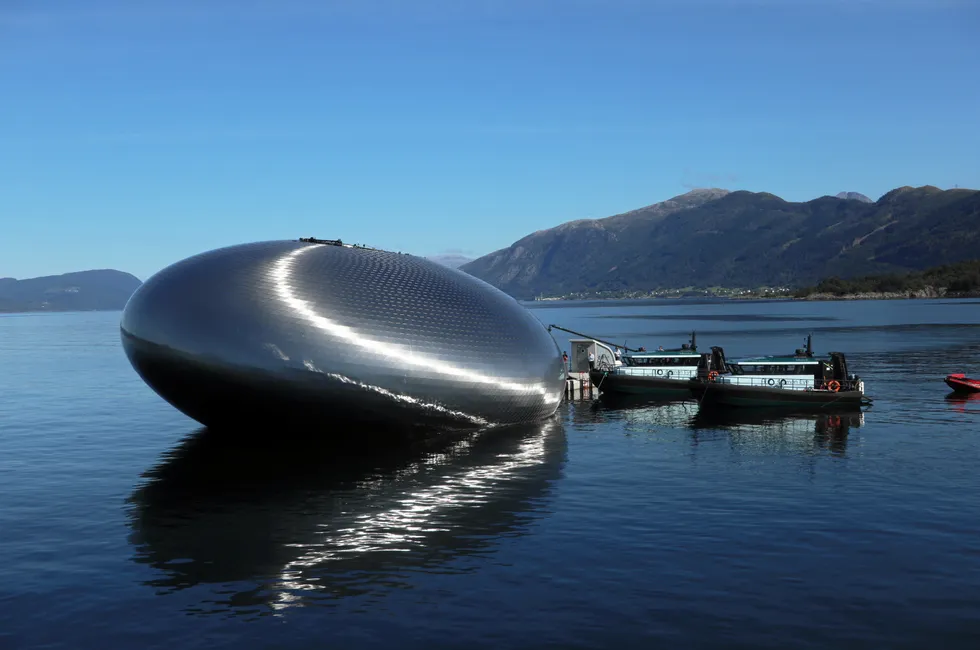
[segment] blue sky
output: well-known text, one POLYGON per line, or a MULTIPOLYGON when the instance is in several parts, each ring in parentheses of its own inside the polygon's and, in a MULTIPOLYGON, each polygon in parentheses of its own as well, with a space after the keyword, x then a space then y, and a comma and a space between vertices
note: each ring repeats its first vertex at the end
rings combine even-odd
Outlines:
POLYGON ((144 278, 170 263, 208 249, 241 242, 315 235, 423 255, 458 250, 475 257, 567 220, 608 216, 705 186, 773 192, 788 200, 805 200, 848 189, 876 197, 900 185, 980 186, 980 3, 973 0, 676 0, 439 0, 275 1, 5 0, 0 9, 0 275, 20 278, 92 268, 119 268, 144 278))

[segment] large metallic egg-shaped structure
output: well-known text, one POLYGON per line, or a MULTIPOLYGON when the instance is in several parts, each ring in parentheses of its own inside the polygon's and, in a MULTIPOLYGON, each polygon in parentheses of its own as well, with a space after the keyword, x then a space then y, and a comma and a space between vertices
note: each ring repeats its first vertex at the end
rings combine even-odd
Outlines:
POLYGON ((472 276, 419 257, 319 240, 256 242, 214 250, 176 263, 148 279, 129 300, 121 320, 122 343, 131 364, 148 385, 179 410, 207 426, 263 422, 310 425, 327 430, 333 422, 361 421, 402 426, 481 426, 529 422, 554 414, 564 389, 564 369, 557 344, 541 323, 513 298, 472 276))

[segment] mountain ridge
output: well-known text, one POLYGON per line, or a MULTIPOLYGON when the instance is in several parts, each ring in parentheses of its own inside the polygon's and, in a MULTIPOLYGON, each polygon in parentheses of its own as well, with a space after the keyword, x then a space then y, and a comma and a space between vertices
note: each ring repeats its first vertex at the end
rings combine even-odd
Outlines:
POLYGON ((118 310, 123 308, 131 295, 141 284, 140 280, 131 274, 113 269, 95 269, 19 280, 10 277, 0 278, 0 312, 11 313, 49 311, 65 311, 118 310))
POLYGON ((755 287, 762 286, 803 286, 826 277, 910 271, 971 258, 980 244, 980 191, 964 189, 943 190, 927 185, 918 187, 902 186, 886 193, 876 201, 825 196, 803 202, 789 202, 771 193, 721 189, 695 190, 646 207, 603 218, 574 220, 526 235, 509 246, 465 264, 459 268, 519 298, 589 292, 643 291, 699 286, 755 287))

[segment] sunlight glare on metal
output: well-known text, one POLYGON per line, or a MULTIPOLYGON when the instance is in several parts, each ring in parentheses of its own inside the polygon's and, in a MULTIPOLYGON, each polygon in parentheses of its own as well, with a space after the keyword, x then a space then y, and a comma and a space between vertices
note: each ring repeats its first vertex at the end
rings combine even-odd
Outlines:
POLYGON ((322 331, 373 354, 381 355, 387 358, 396 358, 406 365, 443 375, 520 394, 536 393, 558 401, 561 397, 541 383, 520 383, 458 367, 439 359, 418 354, 412 347, 368 338, 351 328, 318 313, 310 302, 297 296, 292 289, 292 271, 300 256, 317 248, 315 244, 296 249, 276 261, 271 272, 277 296, 284 303, 297 315, 322 331))

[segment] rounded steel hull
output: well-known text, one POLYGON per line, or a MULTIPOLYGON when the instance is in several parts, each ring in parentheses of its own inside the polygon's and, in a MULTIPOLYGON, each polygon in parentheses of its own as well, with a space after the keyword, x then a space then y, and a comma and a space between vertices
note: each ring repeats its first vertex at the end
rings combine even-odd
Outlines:
POLYGON ((136 371, 159 395, 193 419, 210 426, 263 422, 326 427, 335 422, 368 422, 389 425, 472 427, 528 422, 552 415, 561 401, 565 375, 558 345, 539 321, 511 297, 469 275, 414 256, 363 248, 296 241, 271 241, 219 249, 180 261, 150 278, 133 294, 122 315, 121 334, 125 352, 136 371))

